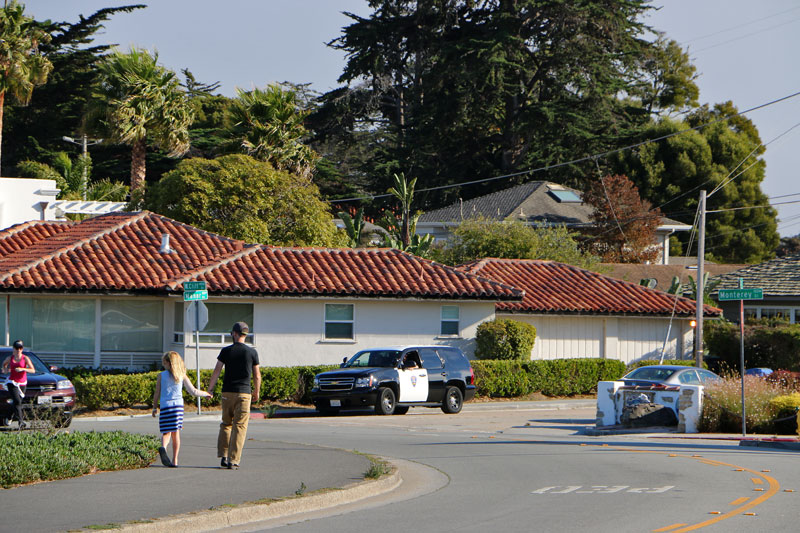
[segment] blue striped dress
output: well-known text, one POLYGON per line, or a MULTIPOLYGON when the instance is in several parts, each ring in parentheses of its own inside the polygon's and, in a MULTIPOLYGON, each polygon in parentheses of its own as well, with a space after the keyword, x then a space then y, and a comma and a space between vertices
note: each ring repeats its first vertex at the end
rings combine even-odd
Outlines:
POLYGON ((179 431, 183 428, 184 406, 182 393, 183 387, 183 382, 176 383, 169 372, 165 370, 160 374, 161 386, 159 403, 160 401, 159 429, 162 434, 179 431))

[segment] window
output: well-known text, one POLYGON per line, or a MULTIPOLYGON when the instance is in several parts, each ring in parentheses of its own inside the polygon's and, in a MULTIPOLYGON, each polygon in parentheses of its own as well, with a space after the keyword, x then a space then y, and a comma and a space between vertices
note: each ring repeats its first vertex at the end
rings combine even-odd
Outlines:
POLYGON ((134 300, 102 300, 101 305, 101 351, 145 352, 163 352, 163 305, 162 301, 134 300))
POLYGON ((354 339, 354 304, 325 304, 325 314, 324 339, 354 339))
POLYGON ((50 352, 94 352, 95 334, 95 301, 91 299, 71 299, 67 298, 51 299, 39 299, 11 296, 10 300, 9 319, 9 331, 11 339, 20 339, 35 351, 50 352))
MULTIPOLYGON (((253 344, 253 304, 247 303, 212 303, 204 302, 208 310, 208 323, 200 332, 200 344, 210 344, 221 345, 233 343, 230 331, 234 323, 241 321, 246 323, 251 327, 251 331, 245 339, 245 343, 253 344)), ((174 310, 174 343, 184 343, 184 321, 185 311, 184 302, 176 302, 174 310)))
POLYGON ((559 202, 562 203, 582 203, 581 199, 575 192, 571 190, 560 189, 552 189, 547 192, 559 202))
POLYGON ((789 309, 775 308, 761 308, 761 318, 773 318, 786 320, 788 323, 791 315, 789 309))
POLYGON ((460 332, 459 323, 459 306, 441 306, 441 323, 440 334, 444 336, 458 336, 460 332))

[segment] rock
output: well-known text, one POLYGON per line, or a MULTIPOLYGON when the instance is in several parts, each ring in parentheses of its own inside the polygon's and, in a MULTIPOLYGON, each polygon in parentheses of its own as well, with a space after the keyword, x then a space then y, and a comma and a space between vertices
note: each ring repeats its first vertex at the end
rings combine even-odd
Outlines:
POLYGON ((660 404, 650 403, 641 403, 624 408, 621 417, 621 424, 627 427, 673 426, 678 424, 678 418, 672 408, 660 404))

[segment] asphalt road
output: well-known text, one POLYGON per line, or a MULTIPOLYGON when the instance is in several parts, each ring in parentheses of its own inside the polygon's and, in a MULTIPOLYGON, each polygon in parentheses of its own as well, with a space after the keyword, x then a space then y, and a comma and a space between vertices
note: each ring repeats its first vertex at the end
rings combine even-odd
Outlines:
MULTIPOLYGON (((251 422, 242 470, 234 473, 215 469, 214 444, 219 421, 208 417, 188 417, 183 434, 183 464, 192 470, 153 468, 129 472, 123 480, 101 492, 104 474, 57 482, 61 494, 50 503, 36 499, 38 484, 2 493, 4 508, 17 508, 18 498, 63 519, 44 529, 71 529, 92 524, 116 523, 201 509, 290 493, 295 486, 312 489, 331 486, 365 470, 366 458, 345 451, 352 450, 401 460, 408 480, 393 492, 328 511, 253 524, 226 531, 259 531, 276 528, 289 532, 408 532, 477 531, 607 532, 678 531, 796 531, 800 473, 797 452, 739 447, 737 440, 677 439, 669 435, 586 436, 583 431, 594 424, 594 408, 565 408, 586 403, 561 403, 562 409, 543 410, 540 403, 467 404, 460 415, 445 415, 435 409, 413 408, 404 416, 349 415, 285 418, 251 422), (97 499, 92 518, 69 515, 71 500, 77 514, 82 488, 92 485, 97 499), (165 496, 157 487, 184 474, 187 482, 165 496), (247 469, 247 464, 269 465, 257 474, 247 469)), ((154 432, 153 419, 138 418, 115 421, 76 421, 74 428, 154 432)))
MULTIPOLYGON (((407 501, 357 505, 343 514, 302 521, 279 528, 288 532, 372 532, 378 529, 389 532, 442 532, 531 531, 554 532, 584 531, 611 532, 674 531, 796 531, 800 486, 797 453, 739 447, 736 440, 696 440, 642 436, 588 437, 581 434, 582 429, 594 423, 594 409, 551 411, 529 410, 514 404, 475 405, 454 417, 428 410, 412 409, 408 415, 397 417, 357 416, 271 421, 270 437, 351 449, 403 459, 437 469, 448 477, 445 485, 407 501)), ((276 527, 274 523, 252 524, 237 531, 258 531, 276 527)))

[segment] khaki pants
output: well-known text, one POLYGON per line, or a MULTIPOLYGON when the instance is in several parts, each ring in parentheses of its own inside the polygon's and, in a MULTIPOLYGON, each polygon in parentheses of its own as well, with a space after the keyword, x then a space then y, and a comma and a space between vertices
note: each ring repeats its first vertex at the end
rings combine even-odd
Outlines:
POLYGON ((218 437, 218 457, 227 457, 230 463, 239 464, 246 435, 249 419, 251 400, 251 394, 222 392, 222 420, 218 437))

